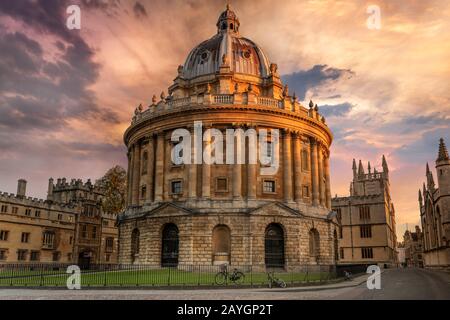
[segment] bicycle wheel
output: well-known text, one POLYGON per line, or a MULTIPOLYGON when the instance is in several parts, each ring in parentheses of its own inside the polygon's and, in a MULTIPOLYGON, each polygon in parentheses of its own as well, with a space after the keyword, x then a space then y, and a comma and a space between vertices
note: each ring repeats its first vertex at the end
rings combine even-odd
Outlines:
POLYGON ((286 287, 286 284, 284 280, 280 279, 279 281, 278 279, 278 283, 279 287, 284 288, 286 287))
POLYGON ((215 278, 215 282, 217 285, 221 285, 225 284, 226 280, 226 274, 224 272, 220 272, 216 274, 215 278))
POLYGON ((245 276, 242 272, 239 271, 235 273, 233 277, 233 282, 236 284, 242 284, 244 282, 245 276))

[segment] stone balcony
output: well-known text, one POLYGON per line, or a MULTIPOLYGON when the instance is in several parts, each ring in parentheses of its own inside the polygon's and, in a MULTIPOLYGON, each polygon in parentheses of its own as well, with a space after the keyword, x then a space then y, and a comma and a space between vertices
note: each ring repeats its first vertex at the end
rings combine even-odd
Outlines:
POLYGON ((281 110, 298 114, 302 116, 312 118, 325 124, 325 119, 318 113, 317 109, 313 108, 308 109, 302 106, 295 98, 289 97, 282 99, 276 99, 268 97, 258 96, 252 93, 244 92, 246 93, 224 94, 208 94, 196 95, 175 99, 171 97, 164 98, 157 102, 154 100, 154 103, 144 110, 141 104, 135 111, 131 124, 133 125, 145 120, 173 112, 178 112, 188 110, 194 106, 202 106, 206 107, 223 105, 250 106, 258 106, 264 109, 271 108, 281 110))

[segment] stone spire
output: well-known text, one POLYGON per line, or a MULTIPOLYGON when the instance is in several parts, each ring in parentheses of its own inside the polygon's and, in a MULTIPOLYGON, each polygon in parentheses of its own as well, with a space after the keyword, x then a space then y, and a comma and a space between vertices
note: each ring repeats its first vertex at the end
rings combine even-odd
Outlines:
POLYGON ((383 170, 385 173, 389 172, 389 171, 386 159, 384 154, 383 153, 382 160, 382 164, 383 170))
POLYGON ((418 194, 418 198, 420 206, 421 207, 423 206, 423 202, 422 193, 420 189, 419 188, 418 194))
POLYGON ((440 138, 439 149, 438 157, 436 161, 442 161, 449 160, 449 155, 443 138, 440 138))
POLYGON ((427 186, 429 189, 433 190, 434 188, 434 180, 432 172, 430 171, 428 162, 427 161, 426 168, 427 186))
POLYGON ((352 167, 354 180, 358 179, 357 178, 357 168, 356 161, 357 160, 353 159, 353 163, 352 167))
POLYGON ((370 160, 368 163, 368 173, 371 174, 371 169, 370 160))
POLYGON ((359 164, 358 173, 359 175, 363 175, 365 174, 363 166, 361 160, 359 160, 359 164))

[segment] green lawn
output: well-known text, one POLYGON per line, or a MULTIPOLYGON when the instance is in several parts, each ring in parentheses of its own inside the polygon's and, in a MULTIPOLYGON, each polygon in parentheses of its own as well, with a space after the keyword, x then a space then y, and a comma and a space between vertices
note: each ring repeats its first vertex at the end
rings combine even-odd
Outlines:
MULTIPOLYGON (((209 285, 215 285, 215 272, 197 272, 187 271, 171 268, 163 269, 120 270, 116 271, 87 271, 82 273, 81 280, 81 285, 94 287, 105 286, 186 286, 209 285)), ((25 269, 18 271, 0 271, 0 286, 66 286, 66 282, 69 276, 63 271, 34 271, 25 269)), ((327 273, 301 273, 279 272, 274 275, 288 283, 299 283, 327 280, 332 276, 327 273)), ((241 284, 251 285, 267 285, 267 274, 248 272, 245 276, 244 280, 241 284)), ((229 280, 230 285, 234 284, 229 280)))

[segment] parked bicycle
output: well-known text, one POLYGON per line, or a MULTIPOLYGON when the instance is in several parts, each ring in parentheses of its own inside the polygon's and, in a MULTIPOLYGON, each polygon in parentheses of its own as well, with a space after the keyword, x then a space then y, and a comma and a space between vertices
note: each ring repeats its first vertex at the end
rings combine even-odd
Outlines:
POLYGON ((226 265, 223 266, 221 266, 221 271, 216 274, 215 279, 215 283, 218 285, 222 285, 229 282, 230 281, 235 284, 240 284, 244 282, 245 277, 244 273, 235 268, 234 268, 232 273, 229 273, 226 265))
POLYGON ((284 280, 280 279, 275 277, 274 272, 268 272, 267 274, 268 278, 269 288, 272 288, 273 286, 277 286, 281 288, 285 288, 286 286, 286 284, 284 280))
POLYGON ((348 281, 352 280, 352 276, 351 272, 344 270, 344 279, 348 281))

